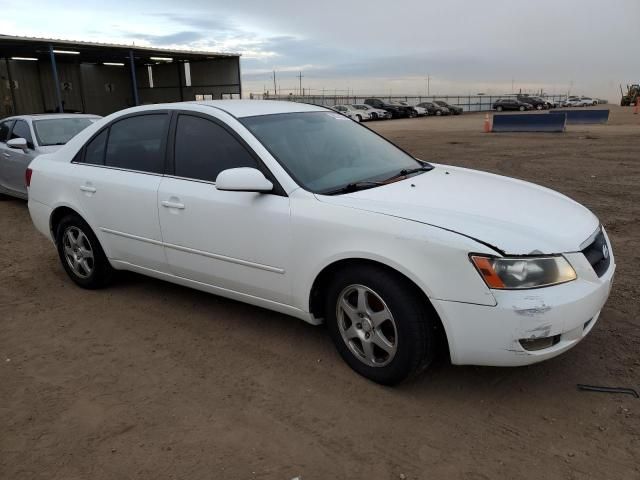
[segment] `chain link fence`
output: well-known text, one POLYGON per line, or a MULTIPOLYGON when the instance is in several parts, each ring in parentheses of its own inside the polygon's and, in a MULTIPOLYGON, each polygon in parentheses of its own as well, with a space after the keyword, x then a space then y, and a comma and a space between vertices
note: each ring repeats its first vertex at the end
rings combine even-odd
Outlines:
MULTIPOLYGON (((423 102, 432 102, 435 100, 441 100, 453 105, 461 107, 466 112, 473 112, 490 111, 494 102, 501 98, 517 98, 515 94, 502 95, 498 96, 488 95, 445 95, 423 96, 396 96, 372 95, 368 96, 358 95, 306 95, 302 96, 293 94, 285 95, 261 94, 251 94, 251 99, 260 99, 290 101, 306 103, 330 107, 334 105, 353 104, 362 104, 368 98, 376 98, 388 101, 399 101, 406 102, 410 105, 416 105, 423 102)), ((559 105, 568 97, 565 95, 542 95, 541 97, 554 102, 559 105)))

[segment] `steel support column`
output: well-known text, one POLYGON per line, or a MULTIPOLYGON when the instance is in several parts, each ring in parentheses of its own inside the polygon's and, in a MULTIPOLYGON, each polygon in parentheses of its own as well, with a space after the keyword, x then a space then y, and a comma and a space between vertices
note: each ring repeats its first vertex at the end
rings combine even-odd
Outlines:
POLYGON ((242 99, 242 93, 241 74, 241 70, 240 57, 237 57, 237 66, 238 84, 238 88, 239 98, 242 99))
POLYGON ((138 106, 139 104, 138 90, 136 77, 134 57, 133 50, 130 50, 129 54, 130 70, 131 74, 132 90, 133 96, 134 106, 138 106))
POLYGON ((176 62, 177 68, 179 86, 180 100, 180 102, 184 101, 183 82, 182 77, 184 70, 184 64, 178 61, 176 62))
POLYGON ((9 83, 12 102, 13 112, 12 110, 11 115, 16 115, 18 114, 16 104, 14 85, 11 73, 9 60, 6 56, 5 59, 8 79, 9 83))
POLYGON ((49 52, 51 64, 53 81, 54 81, 54 88, 56 97, 58 112, 62 113, 64 112, 61 93, 56 61, 55 56, 52 45, 49 45, 49 52))

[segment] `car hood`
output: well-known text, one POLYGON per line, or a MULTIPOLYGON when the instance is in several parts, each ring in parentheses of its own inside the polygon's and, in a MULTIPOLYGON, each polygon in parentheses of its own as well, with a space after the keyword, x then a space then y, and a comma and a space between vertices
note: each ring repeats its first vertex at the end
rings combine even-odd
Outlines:
POLYGON ((331 196, 317 195, 320 201, 336 205, 389 215, 427 224, 459 233, 489 245, 506 254, 561 253, 579 251, 581 244, 599 227, 599 221, 588 209, 558 192, 527 182, 479 171, 436 164, 433 170, 391 184, 348 194, 331 196))

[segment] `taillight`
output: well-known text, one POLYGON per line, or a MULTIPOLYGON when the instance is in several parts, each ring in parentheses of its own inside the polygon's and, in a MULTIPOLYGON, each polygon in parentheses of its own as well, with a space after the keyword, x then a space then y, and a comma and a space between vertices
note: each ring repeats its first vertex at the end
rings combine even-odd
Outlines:
POLYGON ((30 187, 31 180, 32 174, 32 169, 28 168, 27 169, 25 173, 25 183, 26 187, 30 187))

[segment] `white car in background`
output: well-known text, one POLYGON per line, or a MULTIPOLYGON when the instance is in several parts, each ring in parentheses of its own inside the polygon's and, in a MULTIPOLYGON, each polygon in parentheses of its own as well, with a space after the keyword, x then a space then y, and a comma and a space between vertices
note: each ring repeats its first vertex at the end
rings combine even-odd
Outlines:
POLYGON ((581 98, 570 98, 566 100, 565 100, 562 105, 564 107, 584 107, 592 105, 592 102, 581 98))
POLYGON ((404 101, 400 101, 399 103, 405 106, 413 108, 418 116, 426 116, 428 115, 428 111, 426 108, 415 105, 409 105, 408 102, 404 101))
POLYGON ((581 100, 585 101, 589 105, 590 105, 594 106, 598 104, 598 100, 590 97, 581 97, 581 100))
MULTIPOLYGON (((27 172, 30 214, 36 228, 54 243, 64 270, 78 286, 94 289, 107 285, 116 270, 129 270, 284 313, 314 324, 325 322, 338 352, 353 370, 378 383, 394 384, 425 369, 442 345, 454 364, 518 366, 553 358, 575 346, 592 330, 608 297, 616 264, 607 234, 596 216, 580 204, 552 190, 523 181, 465 168, 429 164, 413 157, 379 135, 323 107, 291 102, 244 100, 144 105, 117 112, 83 130, 59 151, 35 158, 27 172)), ((247 356, 253 352, 243 344, 247 356)))
POLYGON ((358 110, 362 111, 366 111, 370 116, 370 120, 387 119, 391 119, 392 115, 385 110, 376 108, 369 105, 363 104, 353 104, 351 106, 358 110))
POLYGON ((9 117, 0 121, 0 195, 4 194, 23 199, 27 199, 27 189, 25 183, 25 175, 27 168, 33 159, 39 155, 56 151, 76 134, 102 117, 94 115, 76 114, 36 114, 9 117))
POLYGON ((365 111, 358 109, 351 105, 335 105, 330 108, 358 122, 366 121, 372 119, 369 113, 365 111))

